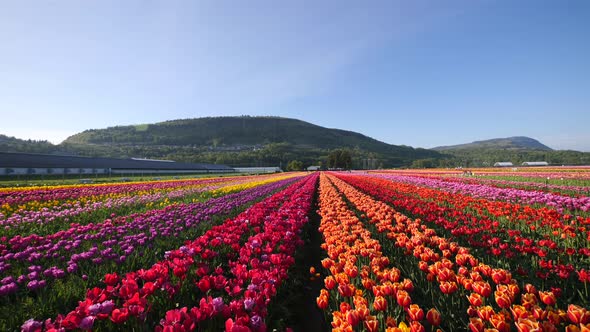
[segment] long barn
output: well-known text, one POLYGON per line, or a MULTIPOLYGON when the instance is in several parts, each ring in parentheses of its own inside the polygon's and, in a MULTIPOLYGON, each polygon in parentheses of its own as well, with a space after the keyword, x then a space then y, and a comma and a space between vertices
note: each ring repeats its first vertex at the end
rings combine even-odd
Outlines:
POLYGON ((23 175, 41 175, 100 174, 104 175, 119 174, 149 174, 214 173, 232 173, 236 171, 230 166, 199 163, 186 163, 163 160, 139 159, 93 158, 87 157, 20 153, 0 152, 0 176, 23 175))

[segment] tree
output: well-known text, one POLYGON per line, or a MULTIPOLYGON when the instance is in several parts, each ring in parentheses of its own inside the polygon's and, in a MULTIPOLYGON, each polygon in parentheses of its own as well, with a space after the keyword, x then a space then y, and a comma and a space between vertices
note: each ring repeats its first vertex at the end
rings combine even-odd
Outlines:
POLYGON ((328 168, 335 168, 350 169, 352 164, 352 157, 350 151, 346 149, 337 149, 330 152, 328 156, 328 168))
POLYGON ((411 167, 414 168, 431 168, 435 167, 436 164, 435 163, 436 160, 432 158, 428 158, 426 159, 420 159, 413 161, 411 167))
POLYGON ((303 162, 297 160, 293 160, 288 163, 287 168, 288 171, 299 171, 303 170, 303 162))

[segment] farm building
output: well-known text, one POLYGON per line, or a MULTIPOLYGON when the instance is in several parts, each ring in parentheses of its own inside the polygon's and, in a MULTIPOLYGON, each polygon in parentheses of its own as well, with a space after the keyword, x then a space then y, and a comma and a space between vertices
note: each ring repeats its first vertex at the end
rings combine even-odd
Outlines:
POLYGON ((512 167, 513 165, 513 163, 511 162, 496 162, 494 165, 494 167, 512 167))
POLYGON ((535 161, 533 162, 524 162, 523 161, 522 166, 548 166, 549 164, 545 161, 535 161))
POLYGON ((233 169, 239 173, 262 174, 260 173, 273 173, 282 172, 281 168, 277 167, 237 167, 233 169))
POLYGON ((223 165, 188 163, 177 162, 166 160, 134 159, 96 158, 38 154, 0 152, 0 176, 23 175, 59 175, 82 174, 90 175, 97 174, 107 175, 116 174, 149 174, 212 173, 231 173, 236 171, 232 168, 223 165))
POLYGON ((322 168, 319 166, 309 166, 308 168, 307 166, 307 171, 318 171, 322 168))

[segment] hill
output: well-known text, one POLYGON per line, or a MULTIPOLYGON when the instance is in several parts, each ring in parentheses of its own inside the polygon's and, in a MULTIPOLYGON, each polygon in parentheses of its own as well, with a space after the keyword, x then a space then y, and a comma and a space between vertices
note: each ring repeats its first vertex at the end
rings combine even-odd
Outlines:
POLYGON ((490 140, 475 141, 470 143, 448 146, 442 146, 433 148, 433 150, 439 151, 443 151, 465 149, 496 149, 519 150, 531 150, 552 151, 553 149, 532 138, 521 136, 517 136, 513 137, 489 139, 490 140))
POLYGON ((24 140, 0 134, 0 151, 5 152, 16 152, 39 153, 53 153, 57 151, 58 147, 47 141, 28 140, 24 140))
POLYGON ((391 145, 352 131, 326 128, 299 120, 277 117, 213 117, 167 121, 160 123, 87 130, 66 139, 61 145, 68 150, 91 156, 165 158, 189 162, 206 162, 227 164, 233 166, 284 165, 291 160, 301 160, 307 165, 325 162, 330 150, 346 148, 351 150, 353 158, 353 167, 362 168, 363 159, 377 159, 376 166, 391 167, 409 165, 417 159, 442 157, 435 151, 405 146, 391 145))
POLYGON ((0 151, 63 154, 96 157, 128 158, 133 157, 176 160, 182 162, 223 164, 233 166, 285 166, 292 160, 302 161, 304 166, 322 164, 327 166, 328 154, 337 149, 348 149, 352 158, 352 168, 363 169, 368 164, 372 167, 466 167, 489 166, 499 161, 510 161, 517 165, 525 161, 545 161, 555 165, 567 164, 571 165, 590 164, 590 153, 574 151, 553 150, 540 142, 531 138, 521 136, 480 141, 452 146, 438 147, 431 150, 388 144, 355 132, 323 127, 299 120, 276 117, 217 117, 177 120, 158 123, 87 130, 72 136, 58 146, 45 141, 22 140, 0 135, 0 151))
POLYGON ((509 161, 516 165, 520 165, 523 161, 546 161, 550 164, 557 165, 567 164, 568 165, 579 165, 590 164, 590 153, 568 150, 554 150, 534 139, 527 137, 518 136, 514 137, 490 139, 491 140, 476 141, 471 143, 449 146, 443 146, 432 149, 452 157, 452 165, 460 165, 466 167, 492 166, 495 162, 505 161, 509 161))

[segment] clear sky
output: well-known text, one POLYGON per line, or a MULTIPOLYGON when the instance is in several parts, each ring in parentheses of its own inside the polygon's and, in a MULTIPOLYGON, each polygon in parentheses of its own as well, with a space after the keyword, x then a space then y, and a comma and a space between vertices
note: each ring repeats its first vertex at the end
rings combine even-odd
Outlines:
POLYGON ((274 1, 158 1, 0 0, 0 133, 21 138, 46 139, 57 143, 70 135, 86 129, 196 117, 230 115, 272 115, 297 118, 326 127, 353 130, 389 143, 428 148, 497 137, 530 136, 554 148, 590 151, 590 1, 494 0, 434 1, 274 1))

